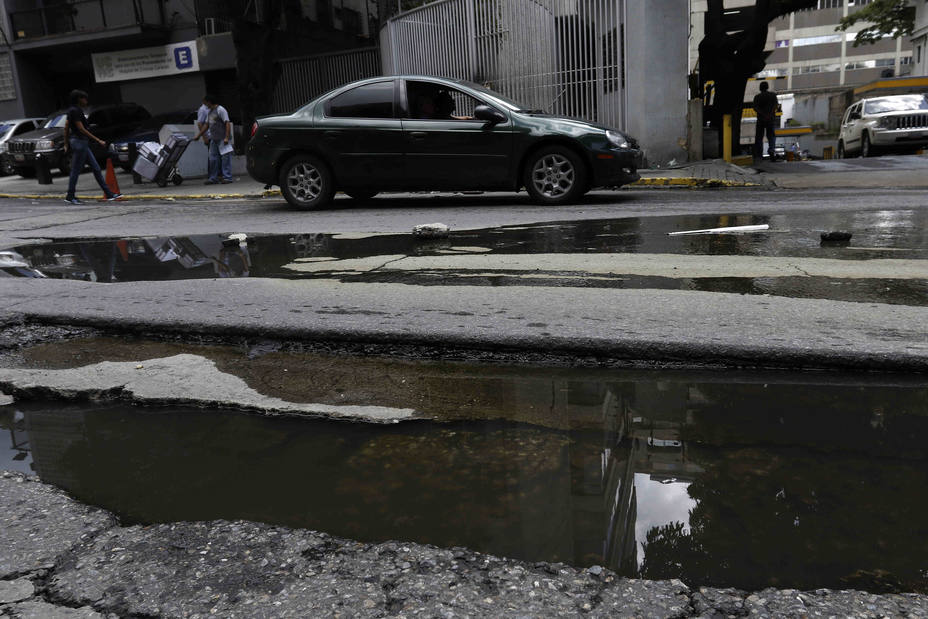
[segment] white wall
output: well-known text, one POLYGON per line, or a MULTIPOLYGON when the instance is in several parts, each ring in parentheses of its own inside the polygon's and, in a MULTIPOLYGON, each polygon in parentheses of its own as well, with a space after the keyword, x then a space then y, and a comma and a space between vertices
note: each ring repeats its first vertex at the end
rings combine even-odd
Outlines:
POLYGON ((650 165, 665 165, 672 161, 687 162, 687 153, 684 147, 687 139, 688 55, 690 16, 688 4, 679 0, 627 0, 625 25, 627 62, 626 61, 627 129, 641 144, 650 165))

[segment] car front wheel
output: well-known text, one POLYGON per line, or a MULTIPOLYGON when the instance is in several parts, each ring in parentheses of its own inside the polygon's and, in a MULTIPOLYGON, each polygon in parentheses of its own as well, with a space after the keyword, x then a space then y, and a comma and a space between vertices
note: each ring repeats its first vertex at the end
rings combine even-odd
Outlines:
POLYGON ((872 151, 869 135, 868 133, 863 133, 861 141, 861 149, 860 156, 864 158, 870 157, 872 154, 871 149, 872 151))
POLYGON ((529 156, 524 170, 523 183, 533 200, 542 204, 565 204, 576 200, 586 191, 587 181, 587 173, 585 165, 573 151, 565 147, 555 146, 542 149, 529 156))
POLYGON ((296 208, 309 210, 323 207, 331 200, 334 194, 334 180, 331 172, 327 165, 317 157, 309 155, 297 155, 286 162, 281 169, 279 183, 284 197, 290 205, 296 208))

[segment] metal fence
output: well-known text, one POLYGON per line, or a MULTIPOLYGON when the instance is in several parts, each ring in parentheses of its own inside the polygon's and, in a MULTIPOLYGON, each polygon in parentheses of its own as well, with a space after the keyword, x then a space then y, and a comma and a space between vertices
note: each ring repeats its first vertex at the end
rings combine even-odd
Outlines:
POLYGON ((385 74, 412 73, 466 79, 483 84, 520 102, 527 107, 603 123, 624 128, 624 0, 440 0, 390 18, 381 31, 381 45, 385 74))
POLYGON ((274 110, 279 113, 293 111, 320 95, 345 83, 359 79, 381 75, 381 60, 379 52, 375 46, 340 52, 317 55, 308 57, 279 60, 280 74, 273 96, 274 110))

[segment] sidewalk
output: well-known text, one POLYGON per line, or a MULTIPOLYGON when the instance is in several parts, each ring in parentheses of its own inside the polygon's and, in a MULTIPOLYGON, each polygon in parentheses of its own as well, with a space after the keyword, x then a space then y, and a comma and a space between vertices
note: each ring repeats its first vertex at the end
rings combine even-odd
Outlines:
MULTIPOLYGON (((762 162, 750 167, 742 167, 717 159, 684 164, 670 168, 640 170, 641 179, 629 188, 650 187, 711 188, 728 187, 811 189, 837 188, 841 189, 928 188, 928 154, 835 160, 762 162)), ((204 185, 205 178, 184 179, 178 187, 171 183, 163 188, 152 182, 133 184, 132 174, 116 169, 116 179, 125 200, 257 199, 267 197, 280 198, 279 188, 265 189, 264 185, 252 179, 245 173, 237 173, 235 182, 227 185, 204 185)), ((16 176, 0 177, 0 198, 63 200, 67 189, 68 177, 54 173, 52 185, 39 185, 35 179, 16 176)), ((77 194, 80 199, 90 202, 103 198, 102 193, 89 172, 80 176, 77 194)))

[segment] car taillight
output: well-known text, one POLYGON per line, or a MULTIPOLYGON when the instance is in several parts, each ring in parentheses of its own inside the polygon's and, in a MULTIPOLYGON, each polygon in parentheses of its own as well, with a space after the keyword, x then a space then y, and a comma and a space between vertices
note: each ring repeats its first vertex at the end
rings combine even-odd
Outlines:
POLYGON ((250 137, 254 137, 257 131, 258 127, 258 126, 257 122, 254 122, 251 128, 251 130, 250 137))

